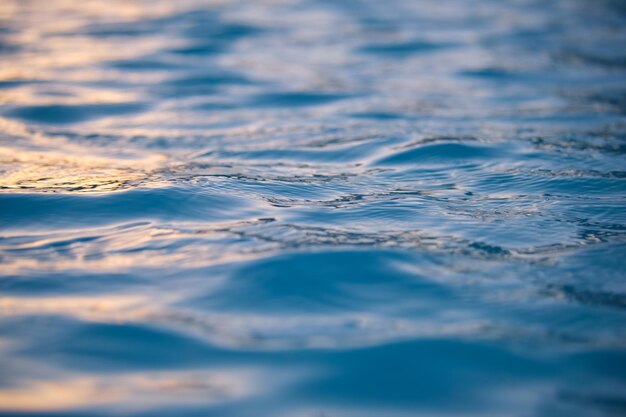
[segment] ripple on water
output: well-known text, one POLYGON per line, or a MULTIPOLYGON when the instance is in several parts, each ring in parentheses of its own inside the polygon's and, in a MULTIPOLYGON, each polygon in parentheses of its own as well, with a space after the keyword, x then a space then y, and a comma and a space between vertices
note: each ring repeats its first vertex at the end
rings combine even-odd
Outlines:
POLYGON ((503 151, 498 152, 497 148, 456 143, 439 143, 441 144, 424 145, 417 148, 399 152, 381 160, 377 163, 382 165, 395 164, 418 164, 422 162, 443 161, 448 164, 455 160, 461 163, 466 163, 471 160, 478 159, 489 159, 503 156, 503 151))
POLYGON ((86 196, 62 194, 0 194, 0 219, 11 228, 21 227, 30 228, 79 227, 116 223, 141 219, 151 219, 165 221, 180 219, 192 220, 201 219, 206 222, 241 218, 246 212, 250 215, 259 214, 248 201, 234 196, 216 195, 208 193, 198 193, 193 190, 177 187, 171 188, 137 189, 117 193, 86 196), (121 207, 125 208, 122 212, 121 207))

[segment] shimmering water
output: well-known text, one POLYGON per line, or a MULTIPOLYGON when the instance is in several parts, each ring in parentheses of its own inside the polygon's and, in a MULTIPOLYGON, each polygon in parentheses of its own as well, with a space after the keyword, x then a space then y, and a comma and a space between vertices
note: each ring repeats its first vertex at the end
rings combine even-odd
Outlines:
POLYGON ((626 8, 623 1, 279 0, 247 1, 1 0, 0 19, 0 414, 75 416, 372 416, 617 416, 626 414, 626 8))

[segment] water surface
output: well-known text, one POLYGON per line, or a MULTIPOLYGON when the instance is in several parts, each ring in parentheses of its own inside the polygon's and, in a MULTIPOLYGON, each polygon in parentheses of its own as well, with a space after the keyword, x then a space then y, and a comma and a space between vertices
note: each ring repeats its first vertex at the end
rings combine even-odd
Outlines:
POLYGON ((3 0, 0 13, 0 416, 391 416, 618 416, 626 414, 626 170, 626 9, 621 1, 445 0, 83 1, 3 0))

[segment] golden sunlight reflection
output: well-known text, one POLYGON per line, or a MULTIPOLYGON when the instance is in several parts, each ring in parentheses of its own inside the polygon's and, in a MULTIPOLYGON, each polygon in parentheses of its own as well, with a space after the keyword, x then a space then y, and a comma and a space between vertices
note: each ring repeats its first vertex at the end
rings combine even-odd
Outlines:
POLYGON ((57 0, 52 2, 41 1, 27 2, 0 2, 0 24, 9 28, 17 21, 23 22, 19 31, 7 31, 4 41, 21 49, 20 59, 4 62, 0 71, 0 80, 22 79, 26 78, 40 81, 79 80, 101 80, 106 71, 99 71, 95 68, 85 68, 95 63, 139 56, 152 53, 173 42, 158 32, 140 42, 127 42, 122 49, 116 42, 104 37, 90 36, 84 33, 85 21, 103 25, 123 22, 130 23, 147 19, 164 18, 182 9, 184 2, 151 2, 149 7, 142 1, 73 1, 57 0))
MULTIPOLYGON (((51 87, 47 89, 47 95, 42 93, 32 88, 18 88, 0 92, 0 104, 9 105, 66 105, 85 106, 97 104, 125 104, 130 103, 140 98, 138 94, 126 91, 104 91, 94 88, 79 86, 75 86, 70 88, 65 88, 61 91, 51 87)), ((0 80, 18 81, 20 78, 14 77, 4 76, 0 69, 0 80)))
POLYGON ((243 252, 234 248, 224 248, 217 243, 213 244, 206 243, 201 248, 190 247, 183 251, 173 252, 165 250, 155 250, 142 253, 136 253, 131 250, 119 253, 112 252, 103 257, 90 257, 88 253, 82 253, 78 250, 74 250, 74 254, 66 257, 56 256, 52 253, 48 257, 41 254, 40 258, 26 257, 10 259, 0 267, 3 274, 19 274, 28 271, 66 271, 95 270, 106 273, 126 272, 135 269, 151 269, 166 268, 173 265, 184 265, 188 268, 197 268, 220 264, 245 261, 258 257, 260 253, 269 254, 274 247, 255 251, 243 252))
POLYGON ((121 295, 99 296, 57 297, 40 298, 36 297, 0 297, 0 315, 5 317, 11 316, 47 314, 58 315, 63 315, 84 320, 105 321, 115 321, 117 317, 123 317, 127 319, 132 316, 144 315, 144 306, 148 305, 146 296, 121 295))
POLYGON ((181 404, 208 404, 231 400, 251 394, 254 386, 260 386, 253 383, 258 377, 254 371, 246 370, 218 370, 210 372, 170 372, 97 376, 83 376, 59 380, 32 380, 23 382, 18 386, 0 387, 0 410, 19 411, 51 411, 66 410, 95 405, 125 406, 135 408, 148 408, 158 406, 181 404))
POLYGON ((151 170, 155 169, 164 158, 159 156, 153 156, 138 160, 127 160, 77 154, 75 155, 50 151, 36 151, 18 150, 14 148, 0 147, 0 163, 3 167, 0 177, 0 190, 16 190, 46 192, 86 192, 119 190, 130 187, 146 178, 151 170))

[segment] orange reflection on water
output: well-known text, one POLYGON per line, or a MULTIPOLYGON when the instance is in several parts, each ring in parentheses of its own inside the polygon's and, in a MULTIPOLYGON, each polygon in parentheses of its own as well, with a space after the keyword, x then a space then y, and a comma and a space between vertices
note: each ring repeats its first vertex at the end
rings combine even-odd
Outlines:
POLYGON ((117 316, 133 313, 135 315, 140 314, 143 306, 148 304, 147 296, 123 295, 103 295, 99 296, 53 297, 40 298, 36 297, 0 297, 0 316, 38 315, 64 315, 85 320, 106 321, 114 321, 117 316))
POLYGON ((95 404, 114 400, 120 397, 124 391, 120 388, 110 387, 106 388, 97 386, 92 379, 85 378, 61 382, 51 381, 36 381, 22 387, 0 389, 0 409, 15 411, 42 411, 74 408, 83 404, 95 404))
POLYGON ((11 190, 61 192, 65 191, 80 192, 117 190, 129 187, 135 182, 145 179, 150 171, 156 168, 163 159, 162 157, 154 156, 138 160, 128 160, 109 158, 97 156, 62 153, 50 151, 38 151, 18 150, 14 148, 0 147, 0 164, 4 167, 0 175, 0 189, 11 190))
POLYGON ((63 271, 94 270, 102 272, 126 272, 136 267, 157 269, 177 265, 183 265, 187 268, 198 268, 218 264, 238 262, 254 259, 259 254, 251 253, 238 253, 235 249, 231 252, 216 245, 207 244, 200 248, 191 248, 181 253, 177 253, 165 250, 142 253, 107 253, 105 257, 92 259, 81 254, 71 257, 64 258, 51 256, 46 258, 40 259, 26 257, 7 260, 0 268, 3 274, 18 274, 30 271, 63 271))
POLYGON ((106 1, 76 1, 72 0, 34 1, 5 0, 0 3, 0 25, 8 27, 19 24, 19 30, 9 31, 2 37, 9 45, 20 47, 19 59, 3 62, 0 71, 0 79, 7 80, 6 74, 28 71, 28 78, 39 80, 97 79, 103 74, 94 74, 94 67, 87 71, 85 67, 110 60, 139 56, 159 50, 168 44, 169 40, 158 32, 151 37, 144 37, 141 42, 126 42, 122 45, 116 40, 110 40, 105 37, 91 36, 88 29, 93 25, 122 24, 132 25, 136 21, 140 22, 169 16, 181 8, 180 2, 152 1, 148 3, 141 1, 114 0, 106 1))
POLYGON ((105 376, 87 376, 56 380, 31 380, 23 383, 19 386, 0 388, 0 410, 19 411, 53 411, 74 409, 86 406, 101 405, 121 406, 128 408, 148 408, 158 406, 177 404, 209 404, 241 397, 250 394, 254 385, 259 385, 251 383, 257 378, 254 372, 236 370, 238 371, 183 372, 128 374, 105 376))

